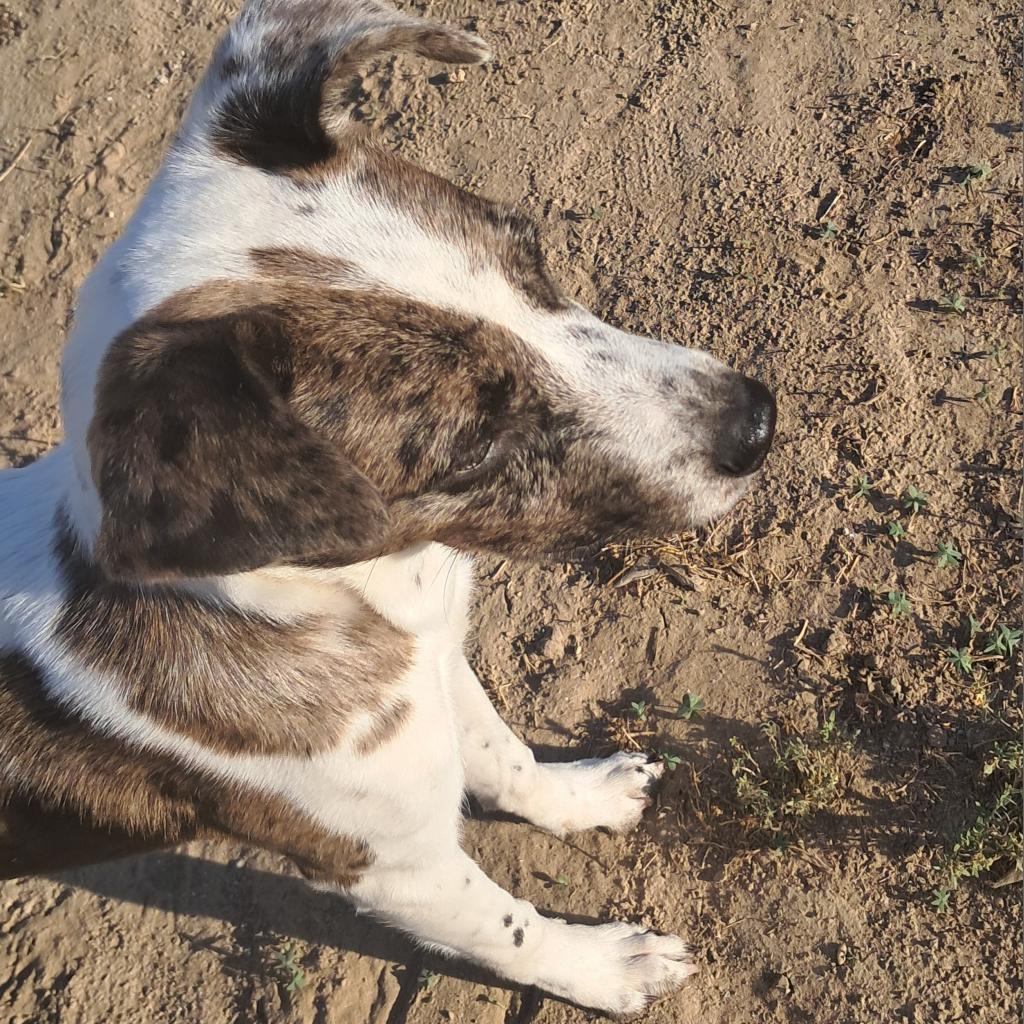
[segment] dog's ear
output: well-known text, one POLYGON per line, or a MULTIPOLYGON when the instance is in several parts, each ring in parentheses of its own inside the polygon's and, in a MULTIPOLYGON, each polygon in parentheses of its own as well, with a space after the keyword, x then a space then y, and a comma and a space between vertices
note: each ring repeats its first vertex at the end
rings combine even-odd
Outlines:
POLYGON ((300 420, 289 399, 293 388, 291 346, 274 312, 253 310, 199 319, 177 319, 156 314, 145 317, 115 339, 101 366, 88 442, 93 476, 103 510, 93 554, 109 577, 144 581, 239 572, 273 564, 327 556, 334 565, 354 562, 375 553, 387 527, 387 512, 377 488, 352 464, 300 420))
POLYGON ((278 173, 308 172, 331 161, 344 141, 360 71, 375 58, 396 53, 412 53, 431 60, 451 64, 475 64, 489 59, 489 47, 475 34, 404 14, 376 0, 250 0, 216 51, 207 77, 211 106, 210 135, 216 148, 236 161, 278 173))

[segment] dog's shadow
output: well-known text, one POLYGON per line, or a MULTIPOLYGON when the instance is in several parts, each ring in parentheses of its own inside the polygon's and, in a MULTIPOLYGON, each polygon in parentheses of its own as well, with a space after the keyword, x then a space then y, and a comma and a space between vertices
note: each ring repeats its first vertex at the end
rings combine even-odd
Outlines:
MULTIPOLYGON (((393 965, 401 988, 387 1020, 401 1022, 419 993, 424 973, 430 972, 485 986, 505 988, 513 992, 512 1018, 519 1024, 530 1022, 548 997, 535 989, 517 985, 469 962, 451 959, 418 947, 412 940, 367 916, 361 915, 339 894, 313 887, 301 877, 250 866, 220 863, 180 848, 136 856, 45 876, 52 881, 104 897, 174 914, 222 921, 244 945, 248 936, 254 948, 225 951, 219 947, 217 937, 181 935, 195 947, 219 951, 227 965, 244 963, 247 974, 260 958, 260 936, 270 945, 282 938, 371 957, 393 965)), ((574 923, 596 923, 596 919, 585 915, 561 915, 574 923)))

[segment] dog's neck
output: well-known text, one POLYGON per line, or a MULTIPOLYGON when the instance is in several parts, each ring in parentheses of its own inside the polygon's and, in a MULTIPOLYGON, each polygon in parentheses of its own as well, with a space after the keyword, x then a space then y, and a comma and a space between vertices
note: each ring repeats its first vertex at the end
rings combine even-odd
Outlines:
POLYGON ((192 581, 182 585, 194 593, 281 621, 295 621, 312 616, 344 614, 351 603, 362 602, 403 631, 419 634, 441 631, 461 633, 466 629, 474 566, 471 556, 439 544, 425 543, 409 549, 345 567, 328 569, 289 567, 270 567, 246 573, 192 581))

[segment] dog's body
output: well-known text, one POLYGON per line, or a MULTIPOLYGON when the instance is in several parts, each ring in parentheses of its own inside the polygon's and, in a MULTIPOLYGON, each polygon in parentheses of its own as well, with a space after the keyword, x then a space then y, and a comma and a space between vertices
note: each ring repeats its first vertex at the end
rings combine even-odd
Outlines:
POLYGON ((499 719, 463 654, 472 590, 472 549, 534 557, 701 522, 731 507, 770 443, 775 408, 764 390, 698 352, 622 334, 565 299, 547 276, 531 225, 510 210, 476 199, 372 146, 346 119, 344 91, 362 61, 398 49, 449 62, 479 62, 487 52, 475 36, 422 22, 367 0, 251 0, 216 53, 166 163, 132 221, 84 285, 62 372, 65 441, 44 460, 0 476, 0 797, 7 807, 0 847, 10 874, 214 833, 289 853, 308 874, 428 944, 476 959, 507 977, 624 1018, 679 985, 695 968, 683 942, 629 925, 569 926, 498 889, 458 847, 464 793, 558 833, 602 825, 623 831, 638 821, 661 767, 635 755, 542 766, 499 719), (72 847, 53 855, 53 834, 72 847))

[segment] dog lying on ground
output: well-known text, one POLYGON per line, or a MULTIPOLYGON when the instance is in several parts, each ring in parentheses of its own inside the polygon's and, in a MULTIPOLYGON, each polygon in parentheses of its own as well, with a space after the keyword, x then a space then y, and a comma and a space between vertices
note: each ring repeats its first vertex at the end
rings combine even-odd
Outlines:
POLYGON ((41 461, 0 475, 0 853, 7 876, 95 860, 200 836, 224 836, 289 854, 307 875, 421 942, 614 1017, 630 1018, 696 971, 686 943, 630 924, 569 925, 502 891, 459 847, 464 794, 558 834, 601 826, 624 831, 637 824, 662 767, 634 754, 542 765, 497 715, 463 653, 472 587, 472 551, 522 558, 570 558, 615 539, 680 530, 728 511, 771 445, 776 407, 768 390, 703 353, 614 330, 565 297, 548 275, 533 224, 511 209, 473 196, 375 146, 348 117, 352 83, 366 61, 398 51, 456 65, 485 61, 489 52, 477 36, 405 15, 375 0, 250 0, 217 48, 164 164, 132 220, 83 286, 61 373, 65 440, 41 461))

